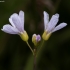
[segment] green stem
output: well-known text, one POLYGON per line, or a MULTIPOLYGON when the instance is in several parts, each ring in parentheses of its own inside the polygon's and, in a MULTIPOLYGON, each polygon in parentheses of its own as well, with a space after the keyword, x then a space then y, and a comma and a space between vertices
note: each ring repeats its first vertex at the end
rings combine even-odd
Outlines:
POLYGON ((34 56, 34 51, 33 50, 29 44, 30 43, 26 42, 28 46, 33 54, 34 56))
POLYGON ((44 40, 43 40, 40 47, 37 52, 36 57, 37 57, 44 43, 44 40))
POLYGON ((36 59, 36 49, 34 49, 34 61, 33 70, 37 70, 36 59))

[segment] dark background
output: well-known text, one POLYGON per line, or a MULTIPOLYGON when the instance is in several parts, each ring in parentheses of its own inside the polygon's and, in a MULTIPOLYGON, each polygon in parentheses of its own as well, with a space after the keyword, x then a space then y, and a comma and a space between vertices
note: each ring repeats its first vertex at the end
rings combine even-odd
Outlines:
MULTIPOLYGON (((68 25, 64 28, 52 34, 49 40, 45 42, 45 43, 37 59, 37 64, 38 70, 70 70, 70 0, 3 0, 6 2, 0 2, 0 29, 4 26, 2 25, 9 24, 9 21, 8 20, 11 14, 12 15, 14 13, 19 13, 20 10, 23 10, 25 13, 25 29, 27 32, 29 36, 29 42, 32 47, 33 45, 31 41, 32 34, 34 34, 34 33, 42 35, 42 34, 44 30, 43 16, 43 12, 44 10, 48 12, 50 16, 50 18, 53 14, 58 13, 60 14, 60 16, 58 24, 62 22, 66 22, 68 25)), ((33 56, 30 50, 24 41, 22 41, 20 37, 17 35, 13 35, 5 33, 0 30, 0 70, 32 70, 33 62, 33 56)), ((0 0, 0 1, 4 1, 2 0, 0 0)))

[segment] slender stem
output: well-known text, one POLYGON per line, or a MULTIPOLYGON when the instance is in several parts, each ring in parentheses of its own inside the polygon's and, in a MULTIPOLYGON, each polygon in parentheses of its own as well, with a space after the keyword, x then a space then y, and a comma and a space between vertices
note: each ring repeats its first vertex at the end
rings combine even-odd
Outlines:
POLYGON ((36 59, 36 49, 34 49, 34 61, 33 70, 37 70, 36 59))
POLYGON ((44 44, 44 40, 43 40, 39 50, 38 51, 37 53, 37 48, 34 49, 34 61, 33 70, 37 70, 37 67, 36 58, 43 45, 44 44))
POLYGON ((44 43, 44 40, 43 40, 39 49, 38 50, 36 57, 37 57, 37 56, 41 49, 44 43))
POLYGON ((30 43, 26 42, 28 46, 33 54, 34 56, 34 51, 33 50, 29 44, 30 43))

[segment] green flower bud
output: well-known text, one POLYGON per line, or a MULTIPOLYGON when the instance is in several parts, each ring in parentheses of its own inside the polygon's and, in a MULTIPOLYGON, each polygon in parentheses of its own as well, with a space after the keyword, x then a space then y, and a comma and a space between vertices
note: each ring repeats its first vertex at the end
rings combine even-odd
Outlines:
POLYGON ((33 42, 36 47, 37 45, 41 40, 41 39, 40 35, 33 34, 32 38, 32 42, 33 42))

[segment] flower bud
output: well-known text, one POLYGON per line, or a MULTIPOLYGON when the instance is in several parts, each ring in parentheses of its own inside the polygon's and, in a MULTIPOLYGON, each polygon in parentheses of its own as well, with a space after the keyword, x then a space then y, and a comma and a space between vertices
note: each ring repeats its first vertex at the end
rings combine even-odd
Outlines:
POLYGON ((37 45, 41 40, 41 39, 40 35, 33 34, 32 38, 32 42, 33 42, 36 47, 37 45))

